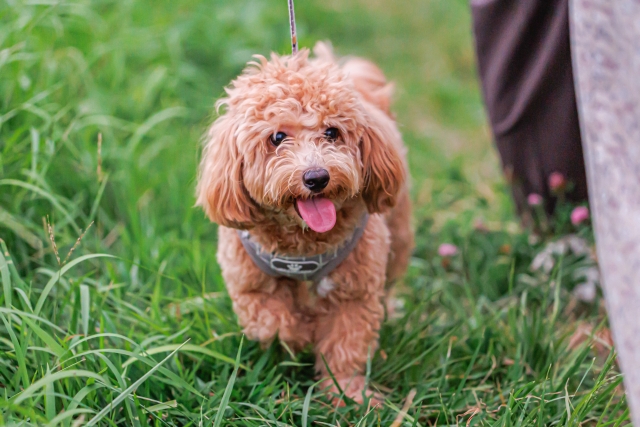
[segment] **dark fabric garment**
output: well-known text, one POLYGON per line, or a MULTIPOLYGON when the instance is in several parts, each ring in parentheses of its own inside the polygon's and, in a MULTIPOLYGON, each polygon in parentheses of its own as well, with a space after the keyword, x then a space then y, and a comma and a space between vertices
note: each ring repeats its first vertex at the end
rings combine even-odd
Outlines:
POLYGON ((537 193, 544 197, 546 210, 551 213, 555 203, 548 186, 548 177, 553 172, 561 172, 573 185, 573 190, 566 195, 570 201, 583 201, 587 199, 587 188, 575 93, 570 49, 568 0, 471 0, 479 72, 484 98, 495 140, 507 178, 511 182, 517 207, 520 213, 528 212, 526 200, 528 194, 537 193))

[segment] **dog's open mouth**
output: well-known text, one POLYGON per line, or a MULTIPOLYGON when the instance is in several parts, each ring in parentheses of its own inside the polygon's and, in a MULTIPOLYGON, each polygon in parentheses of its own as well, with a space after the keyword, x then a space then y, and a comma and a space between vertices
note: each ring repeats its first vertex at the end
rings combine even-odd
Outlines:
POLYGON ((296 199, 295 204, 296 211, 313 231, 320 233, 328 232, 335 226, 336 220, 336 210, 332 201, 324 197, 315 197, 307 199, 296 199))

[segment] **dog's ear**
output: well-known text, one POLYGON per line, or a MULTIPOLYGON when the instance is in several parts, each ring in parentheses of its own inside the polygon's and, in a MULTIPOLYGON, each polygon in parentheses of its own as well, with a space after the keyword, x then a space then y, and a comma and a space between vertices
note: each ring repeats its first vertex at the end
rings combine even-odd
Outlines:
POLYGON ((377 109, 370 118, 370 122, 366 128, 361 140, 361 151, 364 170, 364 179, 363 198, 370 213, 377 213, 384 212, 396 204, 398 194, 404 185, 406 178, 406 167, 399 151, 403 147, 400 134, 395 125, 394 121, 377 109))
POLYGON ((243 183, 243 158, 239 153, 236 141, 236 132, 238 128, 229 115, 224 115, 217 119, 209 129, 205 138, 205 145, 200 165, 198 182, 196 192, 196 205, 201 206, 212 221, 224 226, 243 229, 252 227, 258 216, 258 208, 250 197, 243 183))

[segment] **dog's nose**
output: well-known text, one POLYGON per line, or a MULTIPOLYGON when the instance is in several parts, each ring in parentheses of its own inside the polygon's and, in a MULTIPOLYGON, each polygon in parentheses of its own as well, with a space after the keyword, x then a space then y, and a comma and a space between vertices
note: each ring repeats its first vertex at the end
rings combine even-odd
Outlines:
POLYGON ((321 168, 314 169, 310 169, 304 172, 303 176, 303 180, 304 184, 307 188, 313 192, 320 192, 328 185, 330 178, 329 172, 325 169, 321 168))

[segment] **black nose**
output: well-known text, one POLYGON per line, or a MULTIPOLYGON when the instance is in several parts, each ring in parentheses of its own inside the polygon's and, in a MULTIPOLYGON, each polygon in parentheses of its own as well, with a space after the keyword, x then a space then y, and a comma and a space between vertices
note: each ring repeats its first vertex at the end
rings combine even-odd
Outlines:
POLYGON ((303 176, 303 180, 304 184, 307 188, 313 192, 320 192, 328 185, 330 178, 329 172, 326 169, 318 168, 316 169, 310 169, 304 172, 303 176))

